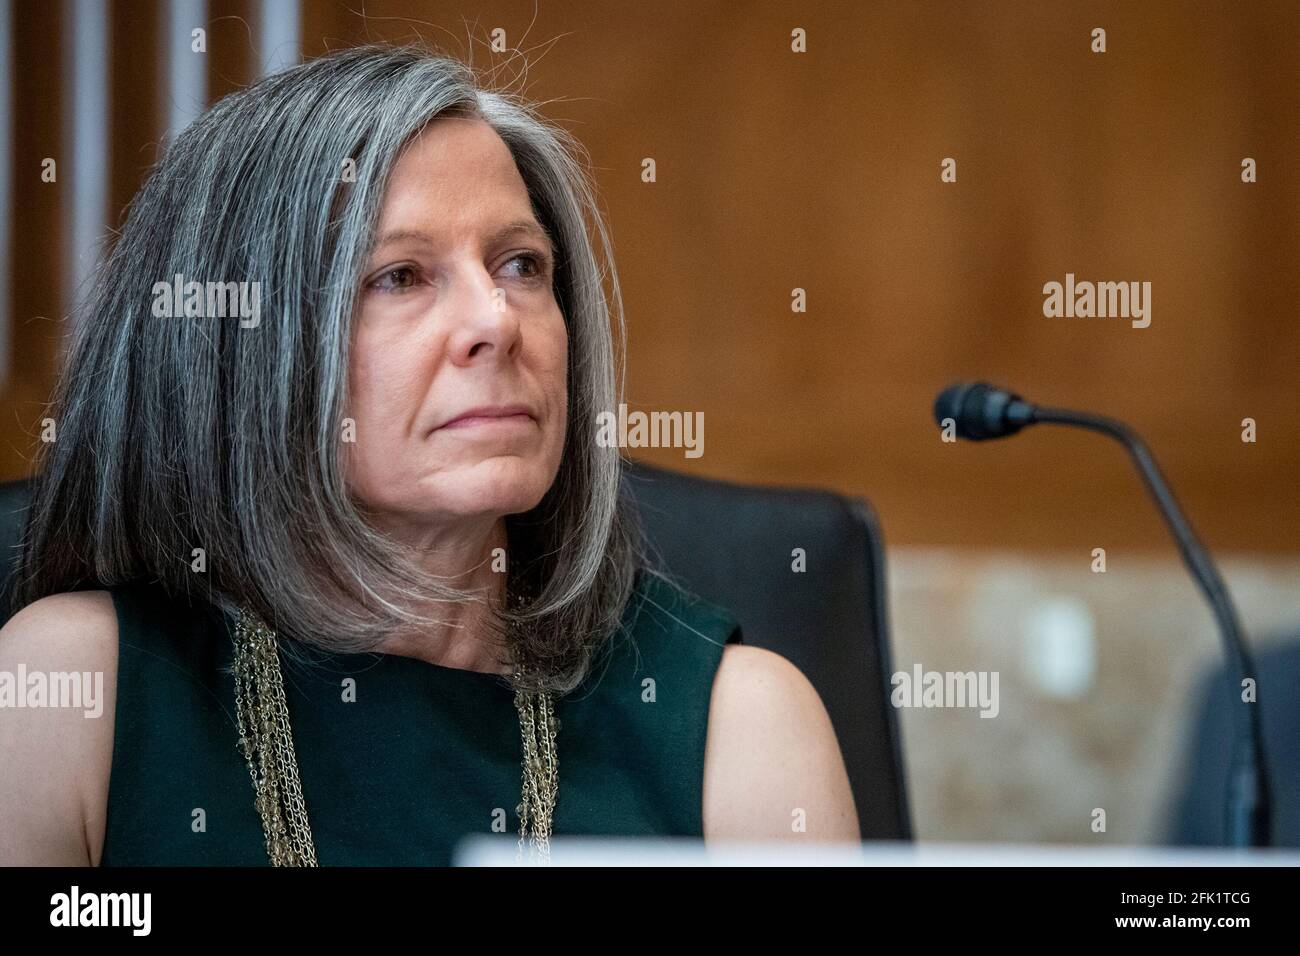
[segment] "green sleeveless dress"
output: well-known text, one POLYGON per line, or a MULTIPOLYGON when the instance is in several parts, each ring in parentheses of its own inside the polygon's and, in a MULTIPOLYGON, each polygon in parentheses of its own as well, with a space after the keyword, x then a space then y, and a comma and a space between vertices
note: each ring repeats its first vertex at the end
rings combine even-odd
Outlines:
MULTIPOLYGON (((286 695, 306 807, 320 865, 448 865, 462 837, 497 833, 517 842, 522 746, 512 691, 502 676, 445 667, 395 655, 327 653, 311 649, 306 662, 282 654, 286 695)), ((212 604, 170 599, 154 584, 133 584, 110 588, 118 617, 119 645, 113 754, 102 865, 269 865, 247 765, 238 749, 232 665, 233 618, 212 604)), ((557 700, 559 788, 553 823, 554 836, 701 836, 704 756, 711 688, 724 645, 742 640, 735 617, 643 569, 609 648, 580 687, 557 700)))

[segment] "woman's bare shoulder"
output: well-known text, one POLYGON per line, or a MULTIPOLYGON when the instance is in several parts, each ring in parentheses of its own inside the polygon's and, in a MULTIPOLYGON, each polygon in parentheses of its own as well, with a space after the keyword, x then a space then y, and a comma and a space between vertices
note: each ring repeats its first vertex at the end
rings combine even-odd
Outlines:
POLYGON ((836 735, 821 698, 806 676, 786 658, 767 650, 740 644, 726 647, 713 686, 706 749, 704 792, 705 839, 758 841, 776 839, 856 842, 859 838, 855 806, 836 735))
POLYGON ((19 610, 0 630, 0 666, 26 664, 26 671, 79 672, 115 670, 118 651, 117 614, 111 593, 105 589, 54 594, 40 599, 19 610))
POLYGON ((0 817, 7 823, 0 831, 0 865, 97 865, 102 850, 112 754, 118 645, 116 611, 111 593, 101 590, 53 594, 22 608, 0 631, 0 763, 9 771, 0 776, 0 817))
POLYGON ((25 637, 40 635, 41 640, 60 641, 69 626, 78 626, 83 634, 108 631, 108 636, 116 637, 116 615, 112 595, 108 590, 88 590, 59 593, 42 598, 17 611, 0 631, 0 642, 13 639, 18 635, 25 637))

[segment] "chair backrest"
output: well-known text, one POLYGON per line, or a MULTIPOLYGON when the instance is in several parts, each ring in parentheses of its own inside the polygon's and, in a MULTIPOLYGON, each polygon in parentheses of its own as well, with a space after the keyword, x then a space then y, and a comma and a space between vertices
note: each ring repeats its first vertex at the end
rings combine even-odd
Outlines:
MULTIPOLYGON (((683 475, 633 462, 626 469, 625 485, 634 500, 650 547, 660 567, 685 588, 732 611, 741 620, 745 643, 778 652, 799 667, 822 696, 842 749, 864 839, 896 840, 912 838, 897 716, 889 701, 890 664, 881 537, 873 512, 866 502, 823 491, 763 488, 683 475), (793 570, 795 548, 805 553, 806 570, 793 570)), ((28 481, 0 483, 0 623, 8 619, 8 594, 29 491, 28 481)))
POLYGON ((30 483, 27 479, 0 483, 0 626, 10 618, 10 600, 13 574, 18 555, 18 549, 25 519, 30 490, 30 483))
MULTIPOLYGON (((1166 786, 1162 831, 1156 838, 1167 845, 1227 846, 1226 807, 1235 740, 1234 707, 1241 707, 1241 690, 1235 674, 1219 661, 1210 670, 1201 675, 1191 697, 1196 708, 1185 729, 1182 753, 1166 786)), ((1277 847, 1300 847, 1300 749, 1294 744, 1300 737, 1300 633, 1289 632, 1263 636, 1253 643, 1260 695, 1258 705, 1262 724, 1263 762, 1268 774, 1272 819, 1271 845, 1277 847)))
POLYGON ((636 502, 648 542, 665 570, 691 592, 733 611, 742 623, 745 643, 778 652, 799 667, 822 696, 843 752, 864 839, 895 840, 912 838, 897 713, 889 702, 891 666, 886 611, 882 541, 873 511, 865 501, 825 491, 765 488, 694 477, 635 463, 627 468, 626 485, 636 502), (805 555, 806 569, 796 571, 796 548, 805 555))

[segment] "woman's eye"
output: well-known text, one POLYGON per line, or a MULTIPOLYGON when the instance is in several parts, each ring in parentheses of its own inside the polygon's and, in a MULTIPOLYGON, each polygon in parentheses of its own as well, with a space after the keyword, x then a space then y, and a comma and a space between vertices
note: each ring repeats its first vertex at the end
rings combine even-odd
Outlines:
POLYGON ((546 261, 538 255, 530 253, 526 253, 515 256, 507 262, 507 268, 517 268, 523 270, 516 274, 521 278, 540 278, 546 273, 546 261))
POLYGON ((415 270, 409 266, 399 266, 385 271, 371 281, 370 286, 375 289, 385 292, 402 292, 414 287, 418 277, 415 270))

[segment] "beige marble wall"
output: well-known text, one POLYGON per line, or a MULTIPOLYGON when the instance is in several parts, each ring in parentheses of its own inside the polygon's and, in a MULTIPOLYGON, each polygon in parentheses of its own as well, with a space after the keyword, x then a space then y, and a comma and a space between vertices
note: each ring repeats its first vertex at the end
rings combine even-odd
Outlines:
MULTIPOLYGON (((1181 759, 1193 702, 1189 696, 1197 676, 1222 658, 1212 617, 1176 557, 1108 553, 1105 573, 1094 573, 1091 554, 1043 556, 894 548, 888 553, 895 670, 974 671, 998 671, 998 716, 981 719, 978 709, 903 708, 900 714, 917 837, 927 840, 1142 843, 1159 838, 1170 779, 1181 759), (1091 832, 1093 808, 1106 810, 1106 833, 1091 832)), ((1279 559, 1230 554, 1218 560, 1255 647, 1286 633, 1300 634, 1300 557, 1279 559)))

